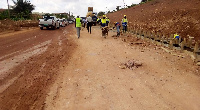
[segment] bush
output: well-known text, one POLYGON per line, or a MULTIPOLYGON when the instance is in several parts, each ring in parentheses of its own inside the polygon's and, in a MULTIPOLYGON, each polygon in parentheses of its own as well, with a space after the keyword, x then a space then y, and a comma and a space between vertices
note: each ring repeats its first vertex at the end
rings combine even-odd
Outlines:
POLYGON ((5 19, 9 17, 8 15, 8 11, 7 10, 0 13, 0 20, 1 20, 5 19))

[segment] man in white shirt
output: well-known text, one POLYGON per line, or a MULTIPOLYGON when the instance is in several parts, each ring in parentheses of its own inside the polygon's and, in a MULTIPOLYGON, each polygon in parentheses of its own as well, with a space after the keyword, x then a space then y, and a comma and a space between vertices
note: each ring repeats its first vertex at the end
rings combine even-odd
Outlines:
POLYGON ((89 30, 91 35, 91 33, 92 21, 92 17, 91 19, 90 15, 85 19, 87 19, 88 25, 87 26, 88 32, 89 34, 89 30))

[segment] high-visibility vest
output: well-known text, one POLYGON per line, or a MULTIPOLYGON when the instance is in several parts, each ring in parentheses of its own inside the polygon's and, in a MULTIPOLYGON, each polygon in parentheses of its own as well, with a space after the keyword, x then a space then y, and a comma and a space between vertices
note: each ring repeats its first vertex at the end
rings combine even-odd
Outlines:
POLYGON ((106 19, 101 19, 101 23, 104 24, 102 23, 106 23, 106 19))
POLYGON ((123 22, 125 23, 126 22, 127 24, 128 20, 123 18, 123 22))
POLYGON ((76 18, 76 27, 81 27, 81 18, 76 18))
POLYGON ((174 34, 174 38, 179 38, 179 35, 178 34, 174 34))

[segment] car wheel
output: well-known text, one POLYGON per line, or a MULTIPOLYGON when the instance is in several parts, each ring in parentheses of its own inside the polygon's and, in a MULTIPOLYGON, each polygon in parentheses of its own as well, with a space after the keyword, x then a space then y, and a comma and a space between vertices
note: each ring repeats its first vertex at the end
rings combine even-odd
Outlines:
POLYGON ((41 30, 43 30, 43 27, 40 27, 41 30))

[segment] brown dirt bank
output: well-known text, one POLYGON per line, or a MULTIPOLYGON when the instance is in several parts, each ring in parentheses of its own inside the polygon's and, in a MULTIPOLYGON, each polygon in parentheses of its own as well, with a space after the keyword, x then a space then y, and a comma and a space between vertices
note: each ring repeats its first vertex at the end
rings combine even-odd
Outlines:
POLYGON ((176 33, 176 32, 180 34, 180 36, 185 37, 188 35, 195 37, 196 41, 200 39, 200 13, 199 15, 200 9, 200 0, 153 0, 153 1, 140 5, 135 6, 128 9, 125 9, 117 12, 111 13, 107 15, 110 19, 112 23, 118 21, 119 23, 123 17, 123 15, 127 15, 127 16, 129 23, 129 28, 135 28, 143 30, 149 30, 153 32, 161 32, 164 34, 172 34, 176 33))
POLYGON ((23 21, 15 21, 6 19, 4 20, 0 20, 0 33, 10 31, 18 31, 24 28, 34 27, 38 27, 38 21, 25 20, 23 21))

